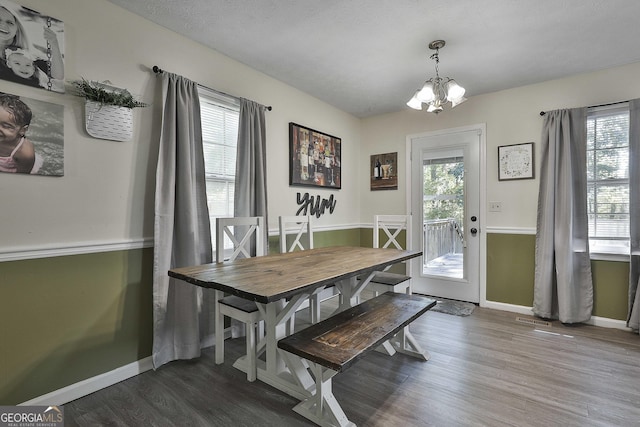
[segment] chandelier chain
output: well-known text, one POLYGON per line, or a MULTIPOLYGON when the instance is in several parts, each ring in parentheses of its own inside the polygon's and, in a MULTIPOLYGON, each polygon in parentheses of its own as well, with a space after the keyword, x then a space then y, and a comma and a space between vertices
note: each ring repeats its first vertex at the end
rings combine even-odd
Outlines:
POLYGON ((430 58, 435 61, 436 79, 439 79, 439 49, 436 49, 436 53, 432 54, 430 58))

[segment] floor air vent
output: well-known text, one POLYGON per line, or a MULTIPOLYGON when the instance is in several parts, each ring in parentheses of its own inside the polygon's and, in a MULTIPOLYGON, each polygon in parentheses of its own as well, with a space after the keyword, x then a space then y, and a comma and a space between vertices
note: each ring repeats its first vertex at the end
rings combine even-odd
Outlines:
POLYGON ((550 322, 545 321, 536 319, 520 317, 516 317, 516 321, 520 323, 523 323, 535 326, 543 326, 550 327, 552 326, 550 322))

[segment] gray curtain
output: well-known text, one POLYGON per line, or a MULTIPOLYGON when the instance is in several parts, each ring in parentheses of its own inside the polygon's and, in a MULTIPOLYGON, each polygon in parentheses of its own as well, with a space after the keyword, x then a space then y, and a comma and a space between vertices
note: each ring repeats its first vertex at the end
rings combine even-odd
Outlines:
POLYGON ((534 295, 533 312, 540 317, 559 320, 564 323, 584 322, 590 319, 593 305, 593 289, 589 251, 586 184, 586 108, 553 111, 545 113, 541 142, 541 165, 536 234, 534 295))
POLYGON ((208 263, 212 262, 212 250, 210 226, 206 195, 200 109, 197 84, 178 75, 165 72, 158 77, 162 79, 163 112, 156 180, 154 237, 155 243, 154 255, 153 298, 154 327, 152 356, 155 368, 175 359, 188 359, 200 356, 201 347, 213 344, 214 324, 213 292, 168 277, 167 272, 170 268, 208 263))
MULTIPOLYGON (((238 136, 234 196, 234 217, 255 217, 260 216, 264 217, 264 226, 262 231, 264 242, 268 242, 267 193, 266 170, 266 140, 265 107, 253 101, 240 97, 239 125, 238 136)), ((231 336, 234 338, 245 334, 244 324, 232 318, 231 325, 231 336)), ((256 253, 255 240, 250 243, 252 256, 261 255, 256 253)), ((237 230, 238 235, 242 236, 246 230, 237 230)), ((268 251, 268 244, 264 251, 268 251)))
POLYGON ((627 321, 628 326, 637 332, 640 328, 640 292, 637 291, 640 287, 640 224, 638 220, 640 219, 640 99, 630 100, 630 153, 629 162, 630 194, 630 272, 629 295, 629 313, 627 321))
POLYGON ((265 107, 248 99, 240 98, 239 124, 234 199, 234 216, 262 216, 265 220, 264 234, 266 242, 268 235, 267 200, 266 159, 266 138, 265 107))

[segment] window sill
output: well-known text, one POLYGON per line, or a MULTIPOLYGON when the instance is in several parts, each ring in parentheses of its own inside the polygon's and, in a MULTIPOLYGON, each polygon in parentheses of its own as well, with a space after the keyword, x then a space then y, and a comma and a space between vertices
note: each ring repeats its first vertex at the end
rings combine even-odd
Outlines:
POLYGON ((629 254, 617 253, 592 252, 591 252, 590 253, 590 259, 593 260, 606 261, 629 262, 630 258, 629 254))

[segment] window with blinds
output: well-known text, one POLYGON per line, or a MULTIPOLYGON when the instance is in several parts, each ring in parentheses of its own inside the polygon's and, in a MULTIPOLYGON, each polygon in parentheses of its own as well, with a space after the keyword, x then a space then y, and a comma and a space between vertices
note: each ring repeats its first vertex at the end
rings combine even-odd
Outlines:
POLYGON ((201 121, 203 138, 203 147, 205 163, 206 187, 209 214, 211 223, 212 241, 215 251, 215 219, 219 217, 232 217, 234 212, 234 193, 237 139, 239 118, 239 106, 235 100, 229 99, 201 88, 200 93, 201 121))
POLYGON ((589 113, 587 121, 587 191, 590 251, 594 253, 629 253, 630 220, 629 209, 629 116, 628 103, 621 107, 602 109, 592 109, 589 113))

